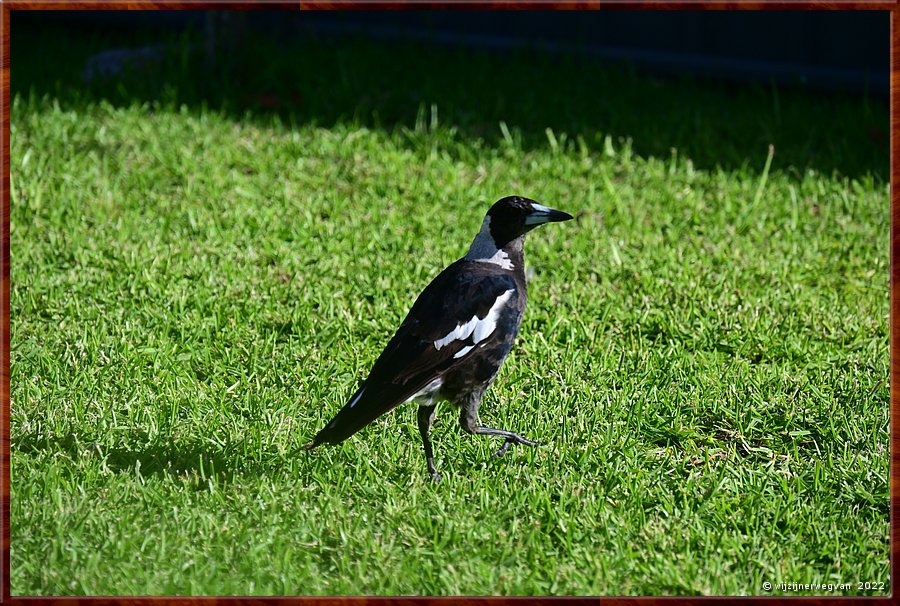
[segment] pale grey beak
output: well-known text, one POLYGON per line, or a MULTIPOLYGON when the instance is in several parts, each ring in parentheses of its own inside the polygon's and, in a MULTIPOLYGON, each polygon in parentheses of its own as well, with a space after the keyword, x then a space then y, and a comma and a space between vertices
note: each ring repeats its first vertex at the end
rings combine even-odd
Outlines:
POLYGON ((565 212, 547 207, 539 204, 533 204, 533 210, 525 219, 525 225, 534 226, 549 222, 558 222, 570 220, 575 217, 565 212))

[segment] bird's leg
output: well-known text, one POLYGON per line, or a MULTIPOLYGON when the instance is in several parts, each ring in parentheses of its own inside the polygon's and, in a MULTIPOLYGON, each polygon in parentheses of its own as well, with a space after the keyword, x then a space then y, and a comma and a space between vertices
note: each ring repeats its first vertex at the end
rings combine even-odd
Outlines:
POLYGON ((430 429, 435 417, 436 409, 436 403, 429 405, 420 405, 417 414, 418 426, 422 439, 425 452, 428 470, 435 483, 440 482, 440 475, 435 468, 433 448, 429 436, 430 429))
POLYGON ((477 414, 477 404, 474 406, 466 406, 461 409, 460 419, 460 423, 463 429, 469 433, 479 435, 484 435, 502 437, 507 441, 494 453, 493 457, 499 457, 506 453, 510 446, 514 443, 532 446, 537 446, 541 444, 523 437, 513 432, 484 426, 480 425, 477 414))

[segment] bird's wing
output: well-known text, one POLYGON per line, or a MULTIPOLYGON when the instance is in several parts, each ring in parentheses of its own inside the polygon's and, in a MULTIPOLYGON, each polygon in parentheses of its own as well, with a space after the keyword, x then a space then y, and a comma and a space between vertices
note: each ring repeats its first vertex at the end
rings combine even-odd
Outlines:
POLYGON ((498 337, 496 329, 500 307, 515 300, 518 295, 515 281, 511 273, 496 273, 485 269, 483 264, 460 260, 450 266, 435 278, 418 298, 404 321, 375 363, 368 377, 347 404, 315 438, 314 443, 339 443, 378 417, 411 398, 433 381, 461 362, 475 347, 490 343, 498 337))

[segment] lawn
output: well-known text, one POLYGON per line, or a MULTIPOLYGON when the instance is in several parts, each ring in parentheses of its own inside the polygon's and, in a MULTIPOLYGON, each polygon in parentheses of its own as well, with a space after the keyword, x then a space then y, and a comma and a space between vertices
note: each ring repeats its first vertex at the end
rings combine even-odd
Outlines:
MULTIPOLYGON (((506 55, 353 41, 291 43, 259 74, 237 60, 234 80, 202 76, 189 44, 146 72, 87 86, 79 78, 86 56, 122 41, 67 31, 14 29, 11 152, 11 594, 589 595, 612 594, 888 595, 888 265, 887 103, 883 100, 653 78, 622 68, 557 56, 506 55), (482 421, 546 443, 490 459, 501 441, 464 435, 448 407, 440 407, 432 436, 443 483, 428 478, 412 405, 403 406, 337 447, 297 451, 345 403, 428 280, 465 252, 491 202, 518 193, 577 215, 577 221, 543 227, 529 236, 530 299, 518 343, 482 405, 482 421), (845 589, 764 590, 765 583, 847 583, 845 589)), ((270 53, 266 41, 253 41, 247 53, 270 53)))

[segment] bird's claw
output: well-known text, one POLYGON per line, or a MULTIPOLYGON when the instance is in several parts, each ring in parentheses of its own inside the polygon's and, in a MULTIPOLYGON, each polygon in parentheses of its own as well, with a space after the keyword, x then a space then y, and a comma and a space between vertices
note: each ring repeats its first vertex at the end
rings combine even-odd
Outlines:
POLYGON ((427 459, 427 465, 429 473, 432 479, 436 484, 441 482, 441 478, 440 474, 436 469, 433 458, 429 457, 427 459))
POLYGON ((505 442, 492 456, 492 458, 498 458, 504 455, 509 449, 511 445, 515 443, 519 443, 524 444, 530 446, 538 446, 542 445, 542 442, 528 440, 520 437, 518 440, 514 439, 507 438, 505 442))
POLYGON ((506 453, 513 442, 510 440, 506 440, 502 446, 498 450, 493 453, 492 458, 498 458, 502 456, 506 453))

